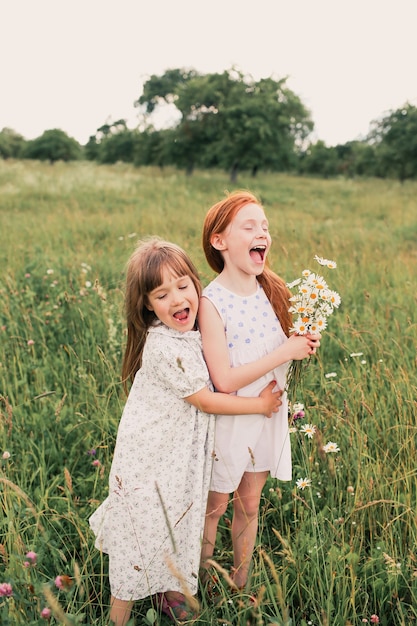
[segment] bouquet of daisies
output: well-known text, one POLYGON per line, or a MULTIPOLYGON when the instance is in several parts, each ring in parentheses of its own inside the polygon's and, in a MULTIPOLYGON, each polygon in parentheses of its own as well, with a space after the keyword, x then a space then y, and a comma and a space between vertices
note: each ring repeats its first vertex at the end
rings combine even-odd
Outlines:
MULTIPOLYGON (((324 330, 327 326, 327 319, 341 303, 340 295, 335 291, 330 289, 323 277, 306 269, 300 278, 286 285, 291 290, 297 287, 297 291, 290 299, 291 305, 289 310, 294 316, 293 326, 290 331, 299 335, 316 334, 324 330)), ((303 369, 306 365, 306 361, 292 361, 287 373, 286 389, 290 402, 295 402, 294 393, 297 386, 301 379, 303 369)), ((336 262, 316 256, 315 260, 322 266, 332 269, 337 267, 336 262)))

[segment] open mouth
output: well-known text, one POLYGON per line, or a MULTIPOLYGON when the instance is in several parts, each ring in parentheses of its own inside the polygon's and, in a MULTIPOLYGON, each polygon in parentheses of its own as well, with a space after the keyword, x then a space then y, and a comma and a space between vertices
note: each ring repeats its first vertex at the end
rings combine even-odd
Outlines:
POLYGON ((174 313, 173 317, 178 321, 181 322, 185 322, 188 320, 189 314, 189 308, 185 308, 187 309, 184 309, 175 313, 174 313))
POLYGON ((256 246, 252 248, 251 247, 250 253, 251 259, 258 263, 263 262, 265 257, 266 251, 266 246, 256 246))

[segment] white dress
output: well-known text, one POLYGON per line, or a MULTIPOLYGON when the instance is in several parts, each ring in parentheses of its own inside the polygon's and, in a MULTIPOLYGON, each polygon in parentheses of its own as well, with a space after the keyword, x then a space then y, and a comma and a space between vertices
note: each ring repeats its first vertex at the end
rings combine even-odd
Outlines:
POLYGON ((211 385, 207 368, 202 355, 200 331, 179 332, 160 324, 149 329, 143 355, 142 366, 136 375, 120 421, 109 481, 109 495, 88 521, 96 536, 95 546, 109 555, 109 576, 112 596, 122 600, 137 600, 158 592, 183 590, 179 579, 172 570, 172 566, 183 576, 192 594, 196 594, 202 535, 211 470, 214 433, 214 417, 198 410, 183 399, 211 385))
MULTIPOLYGON (((279 411, 269 418, 259 414, 228 416, 219 414, 216 418, 215 443, 215 453, 210 490, 222 493, 232 493, 238 486, 245 471, 257 472, 269 471, 271 476, 283 480, 291 480, 292 469, 290 440, 288 426, 288 401, 284 393, 279 411)), ((254 361, 267 354, 284 343, 287 338, 260 284, 257 282, 257 290, 253 295, 243 297, 235 294, 224 287, 215 278, 203 291, 203 296, 209 299, 215 307, 223 321, 230 358, 230 364, 234 367, 254 361)), ((284 389, 288 362, 236 392, 240 396, 257 396, 270 381, 275 379, 280 389, 284 389)))

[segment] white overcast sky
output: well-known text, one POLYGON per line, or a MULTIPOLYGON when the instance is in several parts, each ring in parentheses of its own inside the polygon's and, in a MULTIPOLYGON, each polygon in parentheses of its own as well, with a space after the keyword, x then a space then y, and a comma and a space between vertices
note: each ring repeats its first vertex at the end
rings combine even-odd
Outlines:
POLYGON ((152 74, 162 75, 167 69, 181 67, 192 68, 201 73, 221 72, 234 66, 255 79, 271 76, 276 79, 288 77, 287 84, 311 111, 315 126, 315 139, 323 139, 329 146, 366 136, 371 121, 407 102, 417 106, 417 0, 163 0, 2 0, 0 8, 0 128, 10 127, 28 139, 39 136, 45 129, 60 128, 83 143, 105 122, 125 118, 132 129, 136 125, 137 113, 133 103, 141 94, 143 82, 152 74))

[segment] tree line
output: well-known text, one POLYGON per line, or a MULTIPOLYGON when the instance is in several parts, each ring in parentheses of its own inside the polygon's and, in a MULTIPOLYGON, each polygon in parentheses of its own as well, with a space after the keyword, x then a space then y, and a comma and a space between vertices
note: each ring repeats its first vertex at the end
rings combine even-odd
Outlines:
POLYGON ((83 146, 60 129, 46 130, 40 137, 27 141, 13 129, 5 128, 0 132, 0 156, 4 158, 22 158, 48 161, 86 159, 108 164, 123 161, 137 165, 177 166, 191 175, 194 169, 220 168, 229 172, 232 180, 236 180, 239 171, 249 171, 255 176, 258 171, 277 171, 331 177, 340 175, 389 177, 403 180, 417 177, 417 108, 409 103, 371 122, 369 135, 362 140, 350 141, 342 145, 328 146, 323 141, 309 142, 314 125, 311 115, 299 97, 287 87, 286 79, 263 78, 257 81, 232 68, 221 73, 201 74, 192 69, 169 69, 162 76, 152 75, 144 84, 142 93, 135 103, 138 113, 138 127, 131 130, 123 119, 101 125, 83 146), (168 106, 176 112, 177 121, 170 128, 156 129, 153 123, 153 113, 168 106))

